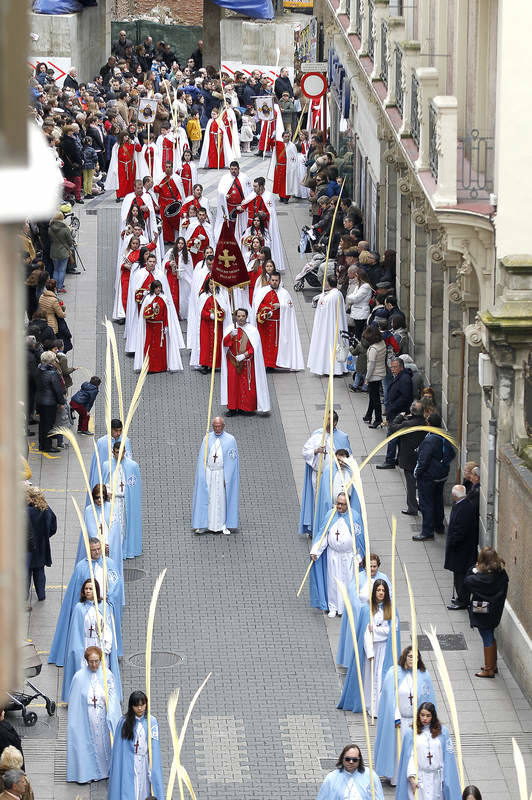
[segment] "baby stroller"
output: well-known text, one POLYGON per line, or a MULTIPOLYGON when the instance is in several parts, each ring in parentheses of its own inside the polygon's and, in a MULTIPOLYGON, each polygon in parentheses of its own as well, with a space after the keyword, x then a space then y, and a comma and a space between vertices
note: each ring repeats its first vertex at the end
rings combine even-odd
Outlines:
POLYGON ((5 693, 11 701, 4 707, 6 711, 21 711, 23 721, 26 726, 31 727, 36 724, 38 717, 34 711, 28 711, 27 708, 33 700, 40 697, 45 701, 46 709, 49 716, 54 716, 56 709, 56 702, 52 700, 38 690, 39 689, 27 679, 40 674, 42 668, 42 664, 33 642, 25 642, 21 648, 24 674, 26 678, 25 683, 33 690, 34 694, 29 694, 22 692, 5 693))
POLYGON ((314 289, 321 287, 321 281, 319 275, 320 267, 325 260, 325 256, 319 253, 315 253, 310 261, 306 263, 303 269, 296 275, 296 279, 294 285, 294 290, 298 292, 303 290, 306 282, 309 286, 314 289))

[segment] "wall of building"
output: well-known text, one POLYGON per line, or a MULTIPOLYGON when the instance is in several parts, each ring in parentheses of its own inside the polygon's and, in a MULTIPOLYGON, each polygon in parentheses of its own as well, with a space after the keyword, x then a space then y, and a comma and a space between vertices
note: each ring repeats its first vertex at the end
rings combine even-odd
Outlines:
MULTIPOLYGON (((202 25, 203 21, 203 0, 189 0, 185 3, 180 0, 163 0, 163 2, 158 2, 155 0, 113 0, 112 9, 113 21, 121 20, 127 18, 144 15, 150 15, 154 8, 163 9, 167 9, 169 18, 168 22, 172 22, 194 25, 202 25)), ((159 21, 163 23, 166 21, 162 15, 159 21)))
POLYGON ((237 17, 225 17, 220 20, 220 36, 221 56, 222 60, 235 61, 250 64, 275 65, 277 47, 280 51, 279 66, 292 66, 294 59, 294 28, 298 23, 304 26, 308 23, 308 16, 295 14, 291 14, 268 21, 247 21, 237 17))

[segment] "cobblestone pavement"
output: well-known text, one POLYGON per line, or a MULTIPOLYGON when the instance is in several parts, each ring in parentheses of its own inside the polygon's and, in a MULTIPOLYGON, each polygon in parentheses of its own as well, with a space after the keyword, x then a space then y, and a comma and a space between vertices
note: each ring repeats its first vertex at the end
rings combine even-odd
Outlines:
MULTIPOLYGON (((173 688, 180 687, 179 725, 192 696, 208 672, 213 673, 196 706, 181 757, 200 799, 245 800, 312 798, 341 747, 352 738, 366 750, 360 716, 336 711, 342 678, 332 660, 340 623, 308 608, 307 594, 297 601, 295 593, 308 562, 308 542, 296 535, 303 470, 300 448, 310 431, 321 424, 327 382, 306 373, 269 375, 273 411, 268 418, 231 418, 226 429, 237 437, 241 459, 241 527, 233 536, 194 536, 190 528, 191 499, 195 464, 207 416, 208 378, 187 368, 188 357, 183 350, 184 373, 149 376, 131 432, 134 456, 141 466, 144 488, 144 555, 126 564, 127 598, 123 624, 125 650, 121 673, 125 693, 144 686, 145 623, 153 584, 162 568, 167 567, 155 624, 152 682, 153 711, 160 721, 165 778, 172 758, 166 715, 166 701, 173 688)), ((502 800, 515 794, 510 736, 516 734, 531 770, 532 712, 502 661, 498 680, 473 683, 470 677, 480 663, 480 646, 464 615, 446 612, 452 577, 442 569, 442 541, 429 546, 412 544, 412 525, 399 520, 397 555, 407 566, 415 588, 420 635, 429 622, 437 625, 438 633, 459 636, 447 642, 462 649, 446 653, 460 708, 467 778, 481 786, 484 798, 502 800)), ((111 313, 119 207, 109 200, 95 201, 83 218, 82 254, 89 272, 70 282, 74 293, 67 295, 75 341, 74 362, 103 375, 104 333, 99 321, 111 313)), ((48 600, 43 604, 34 603, 27 628, 46 660, 63 588, 71 573, 78 534, 70 494, 82 499, 82 480, 74 455, 68 451, 52 462, 33 455, 34 482, 54 490, 47 495, 59 518, 59 533, 53 541, 54 566, 48 571, 48 600)), ((66 710, 59 708, 58 717, 48 720, 42 708, 36 728, 24 731, 28 766, 39 800, 80 797, 95 800, 106 797, 105 782, 86 788, 64 784, 66 710)), ((363 474, 373 550, 378 551, 389 574, 390 516, 401 509, 405 491, 399 471, 377 474, 371 466, 363 474)), ((360 424, 365 398, 349 393, 341 377, 333 383, 341 428, 349 433, 356 457, 363 458, 383 437, 360 424)), ((303 262, 295 252, 299 229, 307 217, 307 204, 299 202, 280 209, 279 222, 290 264, 284 283, 290 291, 303 262)), ((312 324, 311 292, 293 294, 305 353, 312 324)), ((408 641, 408 602, 400 563, 397 593, 403 636, 408 641)), ((46 664, 38 683, 55 698, 60 684, 60 671, 46 664)), ((132 360, 122 355, 122 380, 127 404, 135 386, 132 360)), ((254 175, 264 174, 264 163, 254 157, 243 160, 243 168, 254 175)), ((214 204, 215 172, 200 175, 214 204)), ((103 432, 103 398, 96 409, 96 434, 103 432)), ((436 680, 439 706, 445 722, 450 718, 436 680)), ((92 442, 79 443, 89 459, 92 442)), ((219 411, 217 383, 213 413, 219 411)), ((431 653, 425 656, 434 677, 431 653)))

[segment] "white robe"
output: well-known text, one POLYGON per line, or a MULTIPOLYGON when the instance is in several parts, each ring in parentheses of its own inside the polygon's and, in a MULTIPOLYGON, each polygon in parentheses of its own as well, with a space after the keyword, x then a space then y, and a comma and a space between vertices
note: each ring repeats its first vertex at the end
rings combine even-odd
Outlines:
MULTIPOLYGON (((148 270, 144 267, 139 267, 131 274, 129 284, 124 337, 125 341, 125 353, 135 353, 136 349, 136 342, 137 330, 139 319, 139 306, 135 299, 136 292, 142 285, 149 274, 148 270)), ((166 275, 157 265, 152 274, 152 281, 159 280, 162 284, 164 295, 171 298, 171 293, 166 275)), ((145 290, 145 294, 149 293, 149 287, 145 290)))
POLYGON ((151 175, 146 157, 146 152, 148 148, 148 144, 144 144, 140 153, 138 161, 139 169, 139 177, 143 178, 148 176, 152 177, 155 184, 159 183, 163 176, 163 172, 161 169, 161 152, 156 142, 149 145, 153 148, 153 162, 152 173, 151 175))
MULTIPOLYGON (((338 302, 339 302, 339 317, 337 345, 340 341, 340 332, 348 330, 344 299, 340 291, 335 288, 321 295, 316 306, 307 364, 308 369, 313 373, 319 375, 328 375, 330 370, 330 364, 331 348, 335 347, 335 337, 338 302)), ((345 363, 337 360, 335 349, 334 362, 334 375, 341 375, 347 371, 345 363)))
POLYGON ((208 492, 208 529, 215 532, 224 530, 226 521, 226 503, 224 477, 223 462, 223 453, 220 438, 215 436, 211 443, 207 460, 207 467, 205 476, 208 492))
MULTIPOLYGON (((254 350, 253 365, 255 376, 257 399, 257 411, 260 413, 266 413, 270 411, 270 399, 265 368, 260 337, 259 333, 256 327, 248 323, 242 327, 248 338, 254 350)), ((223 351, 221 361, 221 405, 227 406, 228 396, 228 390, 227 347, 223 344, 223 351)), ((224 329, 223 335, 224 337, 231 333, 233 326, 232 324, 224 329)))
MULTIPOLYGON (((209 156, 210 134, 210 130, 213 120, 211 117, 208 122, 205 129, 203 141, 198 167, 202 169, 217 168, 215 167, 209 167, 209 156)), ((224 126, 221 120, 217 119, 219 128, 222 132, 222 140, 223 156, 225 165, 229 164, 231 160, 234 160, 233 152, 224 126)))
MULTIPOLYGON (((218 240, 224 219, 224 216, 228 218, 227 198, 226 196, 230 189, 235 179, 229 171, 221 177, 217 190, 217 209, 216 220, 214 226, 214 237, 216 242, 218 240)), ((235 237, 238 243, 246 230, 248 216, 246 212, 242 212, 237 215, 235 230, 235 237)), ((242 191, 242 200, 253 191, 253 185, 251 180, 247 174, 239 172, 238 178, 242 191)))
POLYGON ((188 140, 186 133, 182 127, 178 127, 177 136, 175 131, 168 131, 165 135, 160 134, 156 141, 160 157, 159 162, 159 168, 161 173, 164 173, 163 154, 163 142, 165 138, 173 142, 173 167, 174 171, 179 169, 181 166, 183 149, 188 147, 188 140))
MULTIPOLYGON (((317 483, 317 476, 319 465, 320 454, 315 454, 314 450, 321 446, 322 435, 322 431, 318 430, 311 435, 304 445, 302 450, 302 454, 305 461, 312 469, 312 485, 315 494, 317 483)), ((327 451, 323 454, 322 471, 329 465, 329 459, 331 448, 334 448, 334 443, 331 436, 327 432, 324 442, 324 446, 327 451)))
MULTIPOLYGON (((419 800, 442 800, 443 794, 442 788, 443 780, 444 761, 440 737, 432 737, 429 726, 425 726, 416 739, 417 745, 418 767, 418 782, 419 786, 417 796, 419 800)), ((414 756, 413 749, 407 767, 407 777, 416 776, 414 756)), ((409 781, 408 788, 409 800, 414 800, 414 794, 409 781)))
POLYGON ((370 633, 368 624, 364 638, 364 693, 367 711, 376 718, 380 699, 383 679, 382 674, 388 636, 390 629, 390 620, 384 620, 382 608, 378 608, 373 615, 373 634, 370 633), (373 705, 371 690, 371 674, 373 664, 373 705))
MULTIPOLYGON (((271 246, 272 258, 276 266, 276 270, 280 272, 285 272, 285 267, 284 252, 279 230, 277 214, 274 196, 271 192, 265 190, 262 195, 263 202, 266 206, 269 213, 268 232, 271 242, 271 246)), ((256 194, 253 190, 244 200, 242 204, 245 209, 255 199, 256 194)))
POLYGON ((137 720, 134 731, 135 748, 134 761, 134 776, 135 800, 143 800, 151 795, 151 789, 149 777, 149 755, 148 744, 146 734, 141 721, 137 720))
MULTIPOLYGON (((126 315, 122 300, 121 268, 123 263, 127 258, 130 252, 129 243, 134 234, 126 234, 124 238, 119 240, 117 262, 115 280, 115 293, 112 316, 112 320, 120 320, 125 319, 126 315)), ((140 245, 139 249, 148 244, 148 241, 145 236, 139 237, 140 245)), ((131 275, 135 269, 134 264, 131 264, 131 275)))
MULTIPOLYGON (((277 367, 295 371, 304 370, 304 361, 298 328, 296 315, 292 300, 287 290, 280 286, 276 291, 280 307, 280 313, 278 339, 278 351, 276 363, 277 367)), ((250 320, 251 324, 256 325, 256 316, 261 302, 270 290, 270 285, 265 285, 258 292, 254 292, 252 312, 250 320)))
POLYGON ((199 297, 202 286, 209 272, 205 261, 197 264, 193 272, 187 314, 186 348, 193 349, 196 334, 195 329, 196 324, 200 324, 197 321, 199 297))
MULTIPOLYGON (((111 743, 107 720, 106 697, 105 689, 98 679, 98 675, 94 672, 90 679, 90 689, 87 695, 87 703, 88 717, 92 741, 94 746, 96 761, 101 775, 108 775, 111 761, 111 743)), ((114 679, 109 669, 106 674, 108 693, 115 693, 114 679)))
MULTIPOLYGON (((194 269, 192 259, 189 254, 186 264, 184 261, 181 252, 178 257, 178 262, 177 266, 178 272, 177 276, 179 285, 179 305, 180 311, 179 315, 181 319, 185 320, 187 319, 191 288, 194 269)), ((171 258, 171 249, 169 249, 165 255, 164 264, 163 264, 165 272, 167 263, 169 263, 171 258)))
MULTIPOLYGON (((285 146, 286 152, 286 195, 294 196, 298 196, 298 194, 300 184, 297 157, 298 155, 296 145, 289 141, 285 146)), ((275 147, 273 154, 268 173, 268 177, 273 183, 275 170, 277 162, 277 152, 275 147)))
MULTIPOLYGON (((163 293, 160 295, 166 304, 168 320, 168 328, 166 338, 167 368, 169 372, 183 371, 183 367, 179 350, 184 347, 184 343, 173 300, 169 291, 168 294, 163 293)), ((155 294, 147 294, 144 299, 141 305, 136 334, 136 342, 134 364, 134 370, 138 372, 142 369, 142 365, 144 360, 144 350, 146 330, 146 321, 143 314, 144 308, 156 298, 155 294)))
MULTIPOLYGON (((195 219, 189 226, 185 237, 187 248, 190 254, 194 246, 194 240, 196 236, 203 237, 204 233, 195 233, 200 226, 204 228, 208 240, 207 244, 213 247, 214 245, 213 230, 211 225, 207 222, 201 223, 195 219)), ((204 250, 205 243, 204 239, 201 240, 202 247, 204 250)))
MULTIPOLYGON (((201 315, 204 306, 207 300, 211 295, 207 292, 202 292, 193 307, 193 318, 189 317, 187 324, 187 348, 190 334, 190 367, 199 368, 201 315)), ((219 291, 216 295, 216 301, 224 311, 225 314, 223 322, 218 324, 217 332, 218 340, 222 338, 224 329, 231 320, 231 314, 226 293, 219 291)))
MULTIPOLYGON (((103 636, 103 648, 102 641, 98 634, 98 625, 96 621, 96 609, 93 602, 88 607, 84 619, 84 638, 85 650, 90 646, 95 646, 102 649, 106 657, 106 664, 109 668, 109 658, 113 644, 113 632, 110 625, 104 623, 104 619, 102 613, 98 610, 98 617, 99 623, 103 636)), ((80 668, 85 665, 85 660, 83 655, 80 662, 80 668)))
POLYGON ((348 586, 354 576, 353 538, 344 518, 339 518, 335 524, 331 525, 321 543, 317 542, 312 548, 310 552, 319 557, 327 547, 327 587, 329 611, 337 611, 340 616, 344 610, 344 602, 337 584, 337 580, 348 586))
MULTIPOLYGON (((149 212, 149 216, 145 220, 145 229, 146 235, 149 240, 152 240, 157 230, 157 222, 153 200, 150 194, 143 191, 141 197, 149 212)), ((127 217, 133 203, 136 194, 132 192, 127 195, 124 198, 121 205, 120 224, 120 231, 126 227, 126 223, 127 217)))
POLYGON ((232 137, 232 145, 230 145, 233 159, 237 159, 241 157, 240 143, 239 138, 238 126, 235 113, 229 104, 227 104, 225 110, 228 116, 232 137))
POLYGON ((310 189, 303 185, 303 181, 306 177, 307 173, 307 169, 305 165, 306 157, 303 153, 297 153, 297 175, 298 179, 297 184, 297 190, 294 194, 295 197, 306 199, 310 196, 310 189))

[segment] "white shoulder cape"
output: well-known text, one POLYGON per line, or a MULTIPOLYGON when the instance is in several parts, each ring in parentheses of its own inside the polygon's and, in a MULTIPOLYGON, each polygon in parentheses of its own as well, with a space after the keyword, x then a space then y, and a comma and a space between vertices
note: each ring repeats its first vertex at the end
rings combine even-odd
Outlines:
MULTIPOLYGON (((260 413, 266 413, 270 411, 270 400, 266 373, 263 356, 260 336, 256 327, 248 323, 243 328, 251 343, 254 350, 254 356, 253 360, 257 393, 257 411, 260 413)), ((221 361, 221 405, 227 406, 228 391, 227 388, 227 352, 228 348, 223 345, 223 355, 221 361)), ((230 333, 233 328, 233 324, 224 329, 223 338, 230 333)))
MULTIPOLYGON (((168 334, 166 338, 167 352, 167 362, 168 372, 182 371, 183 367, 180 354, 179 349, 184 346, 182 335, 173 301, 170 293, 167 295, 163 293, 159 296, 164 300, 167 308, 168 322, 168 334)), ((144 359, 144 349, 146 330, 146 322, 143 313, 145 306, 155 298, 155 294, 147 294, 141 306, 136 335, 136 342, 134 364, 134 370, 140 373, 144 359)))
MULTIPOLYGON (((295 310, 291 297, 286 289, 281 286, 276 291, 280 304, 279 341, 276 367, 296 371, 305 370, 304 361, 295 310)), ((253 324, 255 324, 256 317, 260 304, 272 287, 267 285, 260 288, 258 292, 254 293, 252 315, 253 324)))

